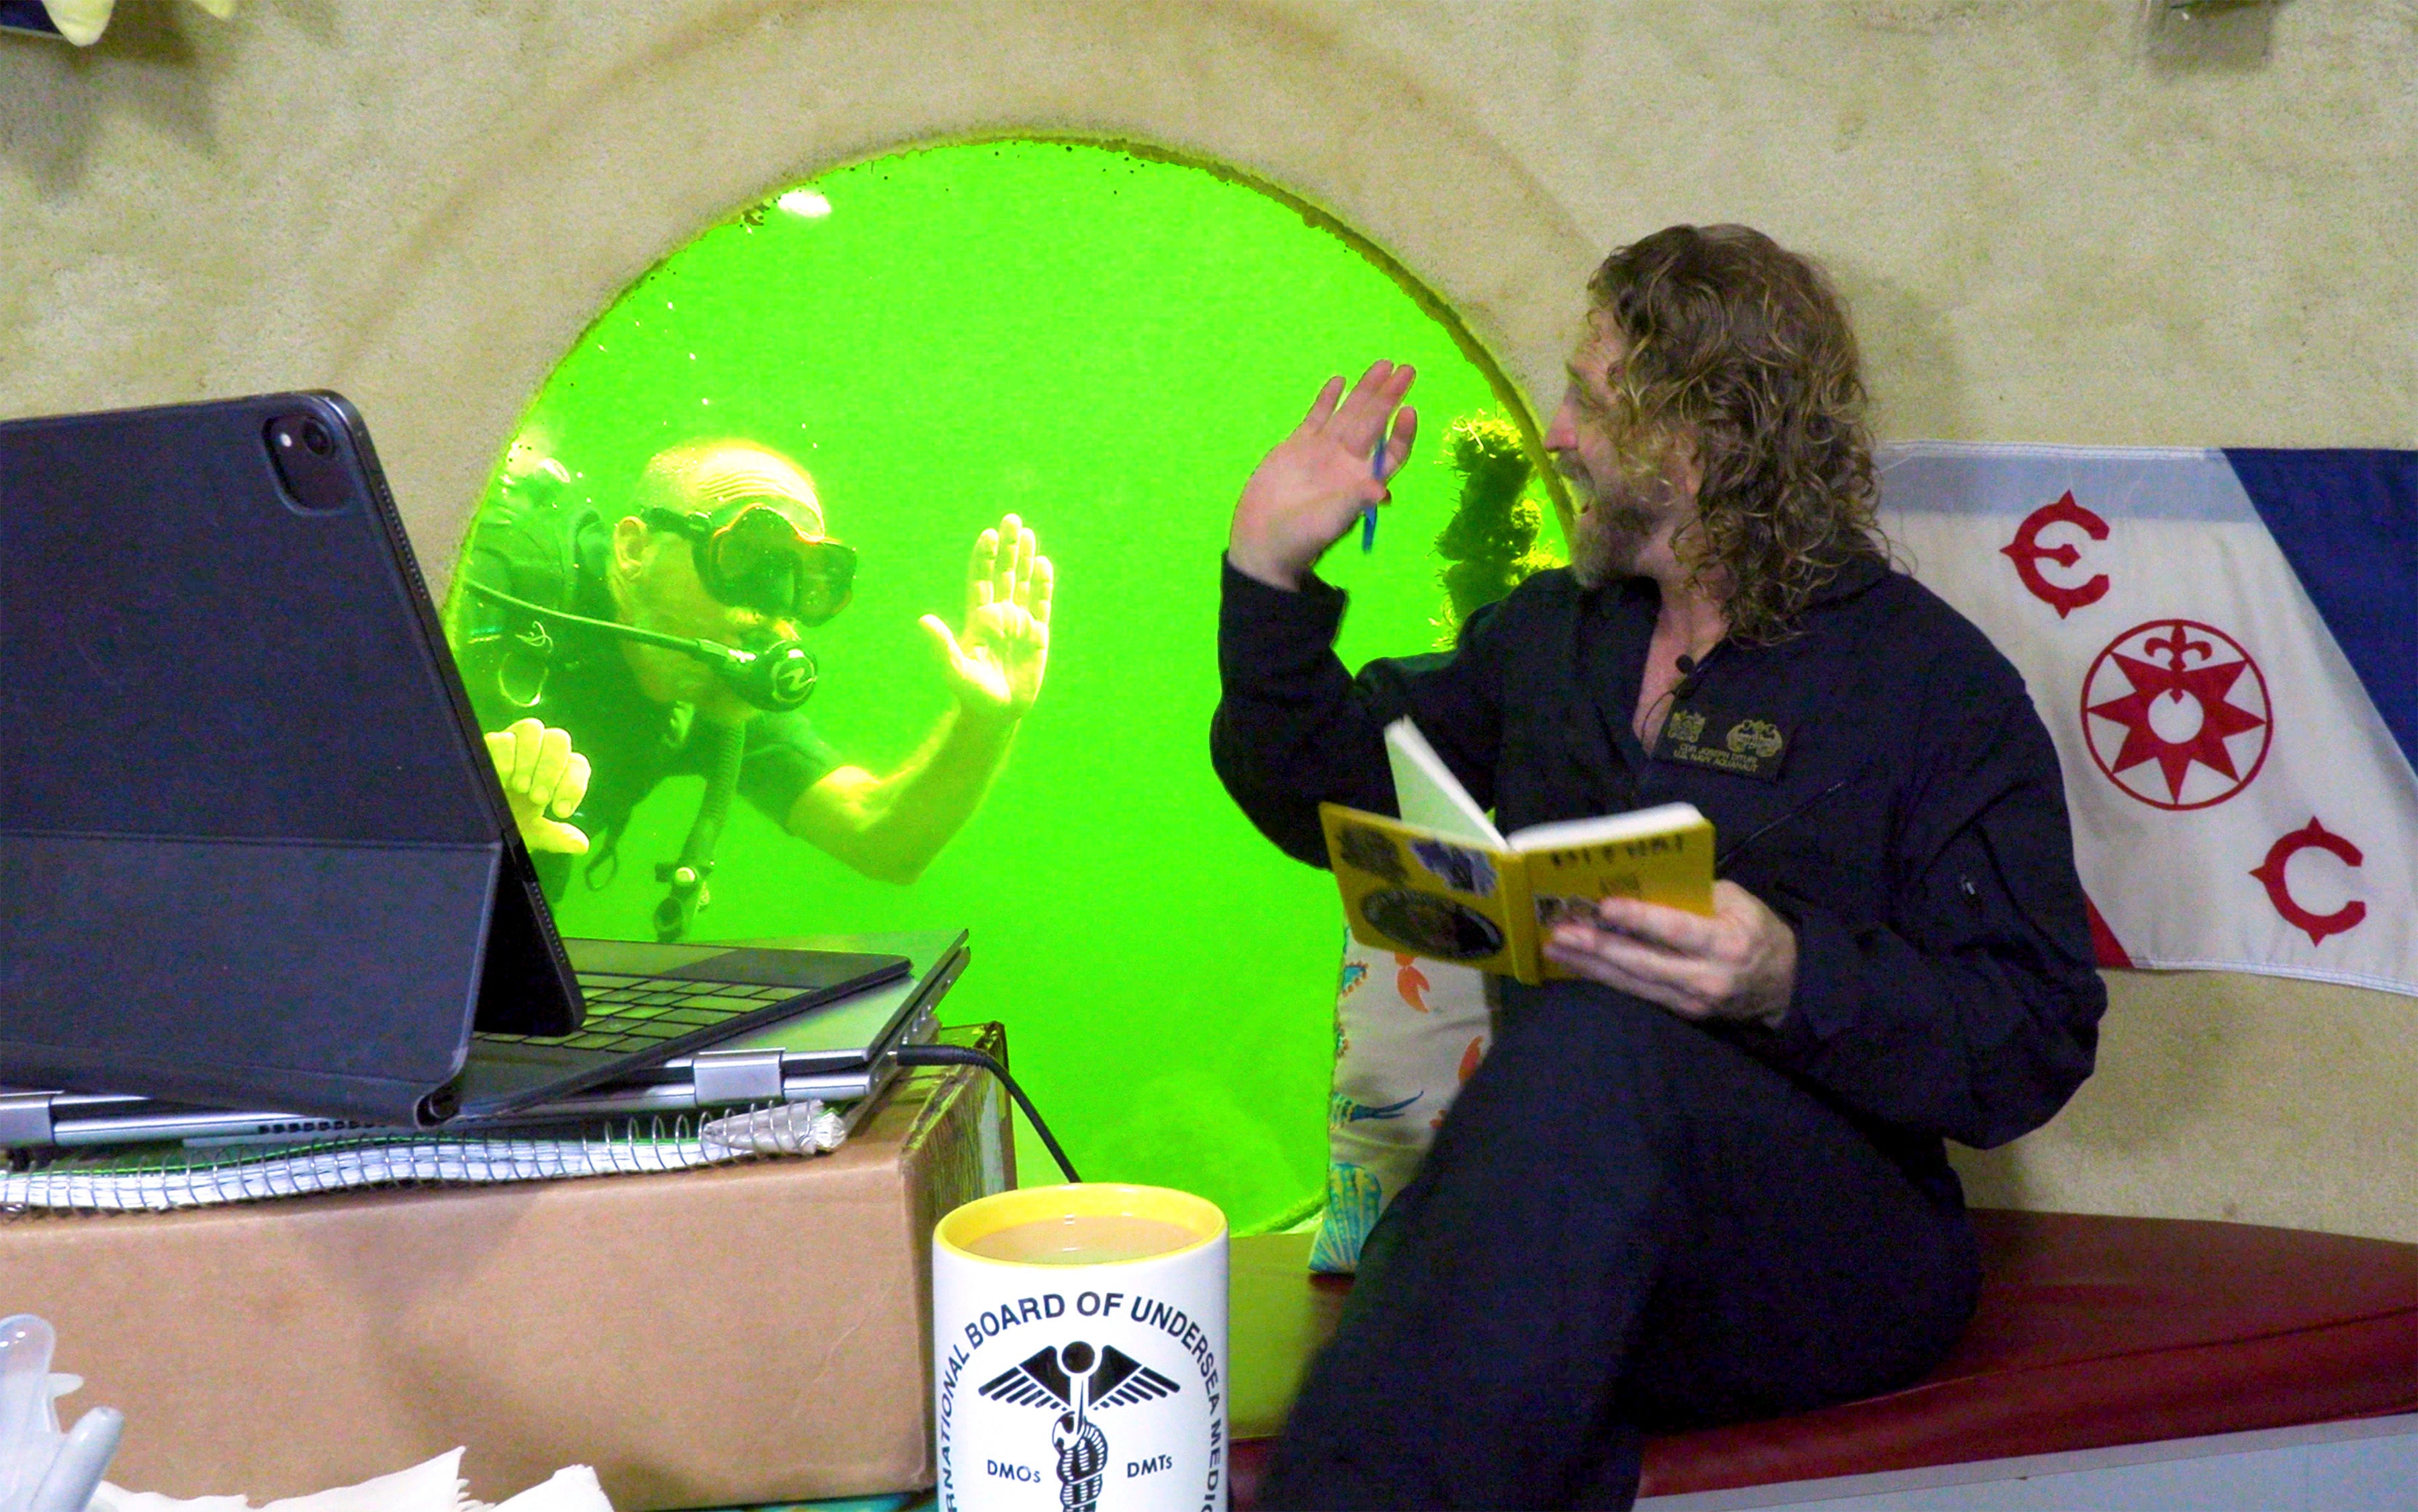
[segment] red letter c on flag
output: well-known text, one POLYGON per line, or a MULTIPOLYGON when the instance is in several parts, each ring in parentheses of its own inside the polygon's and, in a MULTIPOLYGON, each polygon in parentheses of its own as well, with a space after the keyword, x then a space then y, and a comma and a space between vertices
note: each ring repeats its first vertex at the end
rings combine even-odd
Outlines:
POLYGON ((2290 924, 2307 933, 2315 946, 2327 936, 2348 931, 2364 920, 2365 903, 2353 899, 2333 912, 2321 915, 2309 911, 2291 897, 2285 872, 2290 858, 2304 848, 2324 849, 2353 868, 2362 865, 2364 855, 2351 841, 2324 830, 2314 816, 2306 826, 2281 837, 2271 848, 2261 865, 2249 874, 2263 883, 2273 907, 2290 924))

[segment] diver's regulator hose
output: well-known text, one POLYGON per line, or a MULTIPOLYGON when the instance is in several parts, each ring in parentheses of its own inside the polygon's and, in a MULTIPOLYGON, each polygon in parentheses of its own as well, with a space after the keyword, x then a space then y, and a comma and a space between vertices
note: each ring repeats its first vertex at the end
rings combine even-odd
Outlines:
POLYGON ((526 601, 466 576, 461 585, 480 596, 503 606, 549 620, 686 654, 709 664, 725 684, 751 706, 773 713, 797 709, 810 698, 819 679, 817 660, 794 638, 784 638, 758 649, 732 648, 705 638, 687 638, 576 614, 526 601))

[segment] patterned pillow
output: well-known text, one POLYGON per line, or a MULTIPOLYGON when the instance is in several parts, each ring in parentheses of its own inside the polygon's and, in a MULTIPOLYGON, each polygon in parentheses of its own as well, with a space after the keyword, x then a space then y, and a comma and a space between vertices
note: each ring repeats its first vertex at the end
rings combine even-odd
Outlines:
POLYGON ((1363 1243, 1387 1200, 1409 1181, 1431 1142, 1448 1106, 1485 1053, 1491 1034, 1485 978, 1474 970, 1370 947, 1346 936, 1336 1011, 1336 1060, 1330 1102, 1328 1196, 1308 1262, 1314 1272, 1353 1273, 1363 1243))

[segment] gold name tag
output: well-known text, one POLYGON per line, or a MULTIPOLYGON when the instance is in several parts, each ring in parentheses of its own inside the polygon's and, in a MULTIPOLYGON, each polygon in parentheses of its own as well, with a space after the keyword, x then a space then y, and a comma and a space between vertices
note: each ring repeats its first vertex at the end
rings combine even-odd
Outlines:
POLYGON ((1680 707, 1668 716, 1652 755, 1655 759, 1696 766, 1767 782, 1777 782, 1788 744, 1785 734, 1771 721, 1754 718, 1708 720, 1706 713, 1680 707))

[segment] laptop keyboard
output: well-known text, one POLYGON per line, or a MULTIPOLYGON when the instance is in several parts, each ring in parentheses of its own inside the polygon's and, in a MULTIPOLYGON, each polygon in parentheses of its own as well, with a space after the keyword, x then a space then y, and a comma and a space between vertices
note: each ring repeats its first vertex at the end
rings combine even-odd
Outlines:
POLYGON ((802 996, 799 987, 582 972, 576 978, 587 1009, 581 1030, 566 1037, 482 1032, 479 1039, 503 1043, 535 1043, 610 1052, 641 1051, 763 1008, 766 1004, 802 996))

